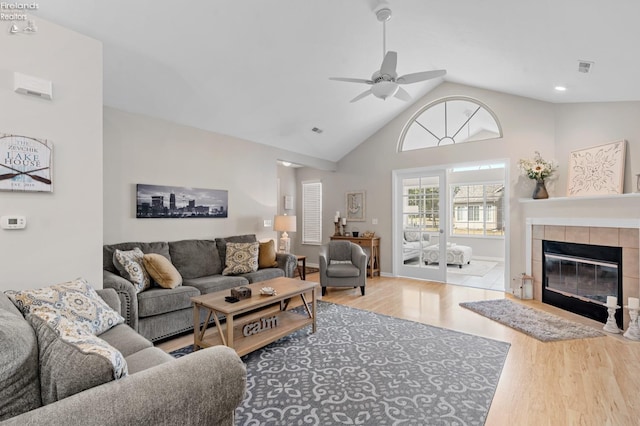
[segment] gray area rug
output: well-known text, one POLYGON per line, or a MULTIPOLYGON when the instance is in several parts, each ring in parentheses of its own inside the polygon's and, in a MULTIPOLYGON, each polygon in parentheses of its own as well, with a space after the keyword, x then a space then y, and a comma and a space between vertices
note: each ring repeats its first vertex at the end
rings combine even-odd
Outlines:
MULTIPOLYGON (((248 369, 247 390, 244 401, 236 411, 236 425, 382 425, 405 424, 430 425, 480 425, 484 424, 510 345, 506 343, 355 309, 326 302, 318 302, 318 331, 313 335, 306 328, 243 357, 248 369)), ((191 352, 189 346, 176 352, 191 352)))
POLYGON ((463 307, 529 335, 543 342, 604 336, 606 334, 594 328, 525 306, 507 299, 499 299, 474 302, 464 302, 459 305, 463 307))

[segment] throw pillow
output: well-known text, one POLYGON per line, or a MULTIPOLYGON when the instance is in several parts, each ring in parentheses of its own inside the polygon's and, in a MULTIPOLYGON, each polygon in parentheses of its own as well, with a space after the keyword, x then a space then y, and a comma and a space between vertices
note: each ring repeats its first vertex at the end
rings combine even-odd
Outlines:
POLYGON ((353 263, 349 260, 330 260, 329 264, 331 265, 340 264, 351 264, 353 263))
POLYGON ((259 254, 258 265, 259 269, 277 267, 278 263, 276 260, 276 253, 275 244, 273 240, 269 240, 269 242, 259 243, 259 254))
POLYGON ((127 375, 127 365, 125 359, 119 351, 100 338, 87 333, 85 329, 61 316, 58 322, 51 323, 36 314, 30 314, 25 317, 32 324, 37 336, 39 351, 40 391, 43 404, 49 404, 77 393, 127 375))
POLYGON ((143 262, 144 253, 137 247, 129 251, 123 251, 116 249, 113 256, 113 262, 122 277, 133 283, 135 288, 138 293, 151 287, 150 277, 144 267, 143 262))
POLYGON ((420 232, 418 231, 404 231, 404 239, 408 242, 412 242, 419 241, 420 237, 420 232))
POLYGON ((73 281, 39 289, 5 292, 26 318, 27 314, 34 314, 54 324, 60 322, 61 317, 81 327, 91 334, 98 335, 116 325, 124 322, 124 318, 109 306, 103 300, 85 279, 79 278, 73 281))
POLYGON ((182 277, 173 264, 165 256, 158 254, 151 253, 143 255, 143 261, 144 267, 151 277, 160 287, 170 289, 174 288, 182 284, 182 277))
POLYGON ((256 242, 252 243, 226 243, 226 266, 223 271, 223 275, 232 275, 253 272, 257 271, 258 267, 259 243, 256 242))

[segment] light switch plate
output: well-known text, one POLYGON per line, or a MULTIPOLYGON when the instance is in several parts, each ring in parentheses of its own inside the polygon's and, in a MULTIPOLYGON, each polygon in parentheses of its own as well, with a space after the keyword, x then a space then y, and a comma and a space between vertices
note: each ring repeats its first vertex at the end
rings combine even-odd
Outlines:
POLYGON ((268 219, 264 219, 266 220, 263 220, 263 225, 265 228, 269 228, 272 227, 272 220, 268 219))
POLYGON ((378 219, 376 218, 372 218, 372 225, 377 225, 378 223, 378 219))

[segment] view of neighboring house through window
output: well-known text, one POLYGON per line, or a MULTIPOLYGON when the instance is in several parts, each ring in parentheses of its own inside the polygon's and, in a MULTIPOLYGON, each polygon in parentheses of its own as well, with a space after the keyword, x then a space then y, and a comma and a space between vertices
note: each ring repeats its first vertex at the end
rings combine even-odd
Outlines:
POLYGON ((316 244, 318 245, 322 243, 322 183, 319 181, 306 181, 302 183, 302 244, 316 244))
POLYGON ((500 183, 488 183, 486 184, 474 184, 464 185, 458 184, 450 185, 451 191, 451 209, 452 213, 451 230, 451 235, 462 236, 504 236, 504 185, 500 183))

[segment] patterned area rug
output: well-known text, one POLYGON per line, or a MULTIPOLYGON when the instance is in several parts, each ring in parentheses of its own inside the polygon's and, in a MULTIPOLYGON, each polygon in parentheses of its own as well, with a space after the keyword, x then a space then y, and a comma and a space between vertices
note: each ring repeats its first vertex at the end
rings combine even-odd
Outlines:
MULTIPOLYGON (((304 329, 243 357, 248 371, 246 398, 236 412, 236 425, 315 425, 342 424, 389 425, 393 424, 448 425, 480 425, 484 424, 510 345, 506 343, 320 301, 318 305, 318 328, 315 335, 304 329)), ((187 347, 171 354, 177 357, 189 352, 192 348, 187 347)))
POLYGON ((473 302, 464 302, 459 305, 463 307, 529 335, 544 342, 605 336, 605 333, 591 327, 522 305, 507 299, 498 299, 473 302))

